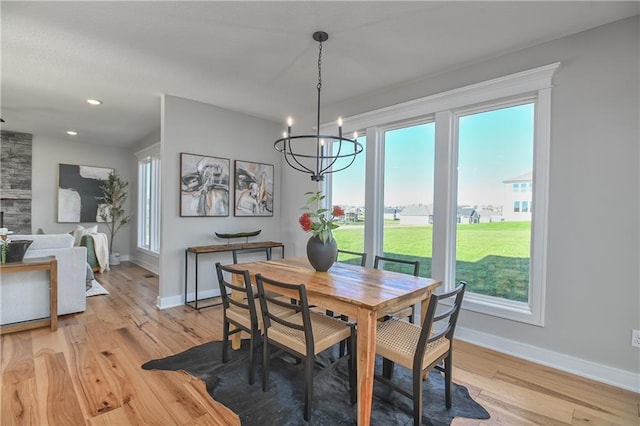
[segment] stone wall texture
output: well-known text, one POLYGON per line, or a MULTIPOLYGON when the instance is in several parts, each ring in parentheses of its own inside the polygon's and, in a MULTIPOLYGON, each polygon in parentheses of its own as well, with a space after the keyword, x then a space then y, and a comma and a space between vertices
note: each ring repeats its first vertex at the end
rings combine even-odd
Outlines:
POLYGON ((18 234, 28 234, 32 233, 31 226, 32 150, 32 134, 4 131, 1 132, 0 155, 0 211, 2 211, 3 226, 18 234))

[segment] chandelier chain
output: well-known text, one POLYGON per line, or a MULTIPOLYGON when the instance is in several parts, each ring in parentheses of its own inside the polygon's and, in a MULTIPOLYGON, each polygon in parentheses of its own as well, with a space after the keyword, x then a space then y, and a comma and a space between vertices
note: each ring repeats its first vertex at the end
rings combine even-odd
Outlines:
POLYGON ((318 67, 318 80, 317 89, 320 90, 322 86, 321 73, 321 67, 322 61, 321 63, 322 51, 322 42, 320 42, 319 45, 318 67))

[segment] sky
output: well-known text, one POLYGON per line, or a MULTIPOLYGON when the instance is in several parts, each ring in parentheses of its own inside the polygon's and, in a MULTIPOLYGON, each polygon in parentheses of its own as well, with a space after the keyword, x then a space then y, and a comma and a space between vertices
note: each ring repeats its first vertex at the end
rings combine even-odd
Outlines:
MULTIPOLYGON (((504 190, 503 181, 532 171, 533 161, 534 103, 517 106, 463 116, 459 118, 458 175, 458 205, 503 205, 504 190)), ((385 133, 385 185, 384 203, 386 207, 433 203, 434 169, 434 122, 391 130, 385 133)), ((364 195, 366 140, 361 136, 358 140, 365 146, 365 151, 357 157, 353 165, 347 169, 333 174, 333 204, 364 206, 364 195)))

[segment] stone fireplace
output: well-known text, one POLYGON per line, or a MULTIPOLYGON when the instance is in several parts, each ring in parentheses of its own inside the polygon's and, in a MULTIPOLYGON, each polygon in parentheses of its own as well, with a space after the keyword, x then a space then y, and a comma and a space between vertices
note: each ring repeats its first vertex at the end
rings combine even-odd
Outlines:
POLYGON ((17 234, 31 234, 32 174, 32 134, 15 132, 2 130, 0 149, 1 153, 0 162, 0 221, 4 227, 17 234))

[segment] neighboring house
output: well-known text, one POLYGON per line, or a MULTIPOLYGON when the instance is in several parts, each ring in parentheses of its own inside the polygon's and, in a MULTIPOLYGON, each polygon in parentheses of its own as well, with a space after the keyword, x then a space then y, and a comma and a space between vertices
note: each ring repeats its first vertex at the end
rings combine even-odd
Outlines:
POLYGON ((503 181, 505 190, 505 197, 503 207, 503 217, 505 221, 531 221, 533 184, 532 186, 532 171, 503 181))
POLYGON ((501 211, 499 209, 491 207, 481 207, 476 210, 478 217, 478 223, 487 223, 500 222, 503 220, 501 211))
POLYGON ((399 213, 401 212, 403 208, 401 207, 385 207, 384 210, 384 219, 387 220, 398 220, 399 213))
POLYGON ((364 209, 359 207, 345 207, 344 210, 345 210, 344 223, 356 223, 364 221, 364 209))
POLYGON ((399 213, 400 223, 402 225, 424 225, 433 224, 433 204, 427 205, 420 204, 418 205, 411 205, 406 207, 399 213))
POLYGON ((479 215, 475 208, 471 207, 466 206, 462 207, 457 207, 457 223, 462 224, 468 224, 479 223, 479 215))

